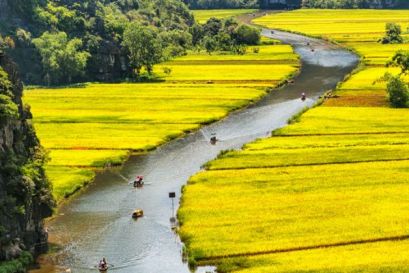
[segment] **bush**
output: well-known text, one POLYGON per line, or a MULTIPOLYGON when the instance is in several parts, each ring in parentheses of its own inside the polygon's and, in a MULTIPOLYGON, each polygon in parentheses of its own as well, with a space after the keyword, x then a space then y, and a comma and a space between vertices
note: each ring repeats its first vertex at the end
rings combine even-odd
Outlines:
POLYGON ((237 43, 239 44, 254 45, 258 45, 260 42, 261 37, 259 29, 246 25, 240 25, 236 30, 234 34, 234 37, 237 43))
POLYGON ((389 100, 392 106, 398 108, 404 108, 409 106, 409 90, 408 86, 400 77, 396 76, 397 77, 391 77, 388 81, 387 87, 387 91, 389 96, 389 100))
POLYGON ((6 122, 11 119, 17 119, 18 117, 18 109, 17 105, 13 102, 9 96, 4 95, 0 95, 0 124, 4 124, 6 122))
POLYGON ((26 268, 33 262, 33 258, 29 252, 22 252, 22 253, 19 258, 11 261, 3 262, 0 263, 0 273, 22 273, 26 272, 26 268))
POLYGON ((384 37, 379 41, 383 44, 398 44, 403 43, 403 38, 401 37, 401 33, 402 33, 400 25, 399 25, 395 23, 387 23, 386 26, 386 32, 385 37, 384 37))

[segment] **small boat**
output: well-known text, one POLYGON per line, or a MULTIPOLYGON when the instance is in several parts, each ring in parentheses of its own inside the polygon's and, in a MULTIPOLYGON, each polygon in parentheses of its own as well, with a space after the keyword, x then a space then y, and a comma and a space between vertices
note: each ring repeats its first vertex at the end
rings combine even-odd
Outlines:
POLYGON ((216 144, 218 140, 215 133, 212 133, 210 140, 210 144, 212 145, 216 145, 216 144))
POLYGON ((98 266, 99 273, 100 272, 107 272, 109 267, 108 264, 101 264, 101 262, 98 266))
POLYGON ((109 267, 108 263, 107 263, 105 258, 103 258, 99 263, 97 267, 100 273, 101 272, 107 272, 109 267))
POLYGON ((136 219, 142 217, 143 215, 143 210, 139 209, 136 209, 132 214, 132 218, 136 219))

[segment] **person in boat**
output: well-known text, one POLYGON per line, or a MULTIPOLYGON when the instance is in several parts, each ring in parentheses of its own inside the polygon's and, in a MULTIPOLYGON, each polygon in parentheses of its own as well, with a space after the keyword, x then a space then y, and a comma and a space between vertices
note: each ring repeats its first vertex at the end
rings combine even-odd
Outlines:
POLYGON ((99 270, 106 270, 108 267, 108 265, 105 258, 103 258, 99 263, 99 270))
POLYGON ((306 95, 307 94, 303 93, 301 95, 301 100, 304 101, 306 100, 306 95))
POLYGON ((133 184, 135 188, 136 187, 142 187, 143 185, 143 176, 140 176, 138 175, 135 180, 133 184))
POLYGON ((213 146, 214 145, 216 144, 218 140, 215 133, 212 133, 212 134, 210 138, 210 142, 213 146))

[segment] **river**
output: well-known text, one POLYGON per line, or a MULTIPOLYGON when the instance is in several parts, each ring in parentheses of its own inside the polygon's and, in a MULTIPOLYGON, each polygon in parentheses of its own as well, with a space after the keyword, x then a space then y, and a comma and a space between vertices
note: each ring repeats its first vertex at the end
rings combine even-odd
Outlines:
MULTIPOLYGON (((49 223, 50 241, 61 245, 57 254, 47 256, 43 260, 41 269, 32 271, 34 273, 67 272, 80 273, 97 272, 95 265, 104 256, 113 267, 108 271, 122 273, 190 273, 187 264, 182 261, 180 238, 171 230, 172 204, 167 193, 176 191, 175 209, 177 209, 181 188, 193 174, 201 170, 203 164, 215 158, 222 150, 238 149, 244 144, 261 137, 268 137, 273 130, 285 126, 289 118, 307 106, 311 106, 325 91, 333 88, 358 64, 358 58, 350 52, 324 41, 279 31, 263 30, 263 35, 277 39, 292 45, 302 59, 302 70, 293 83, 272 92, 259 102, 245 109, 233 113, 223 120, 205 127, 194 133, 173 141, 144 156, 131 157, 120 170, 109 170, 97 175, 95 182, 59 210, 59 214, 49 223), (124 181, 123 177, 130 178, 139 174, 144 175, 147 184, 143 189, 135 190, 124 181), (143 208, 145 216, 136 221, 131 218, 131 213, 136 208, 143 208), (209 138, 214 132, 220 141, 215 145, 209 144, 209 138), (302 92, 307 93, 307 100, 303 102, 299 97, 302 92)), ((212 268, 202 269, 197 270, 203 272, 212 268)))

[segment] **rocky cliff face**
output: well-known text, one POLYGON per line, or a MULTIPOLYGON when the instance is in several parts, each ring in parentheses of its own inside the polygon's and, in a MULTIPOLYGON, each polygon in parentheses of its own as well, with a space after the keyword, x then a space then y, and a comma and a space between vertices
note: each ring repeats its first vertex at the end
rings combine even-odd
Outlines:
POLYGON ((47 235, 44 229, 43 219, 52 215, 53 200, 50 193, 50 188, 43 169, 44 157, 41 151, 38 140, 30 123, 31 115, 28 108, 23 107, 22 100, 22 85, 20 81, 14 63, 0 52, 0 261, 13 259, 18 257, 22 251, 30 251, 34 256, 47 248, 47 235))

